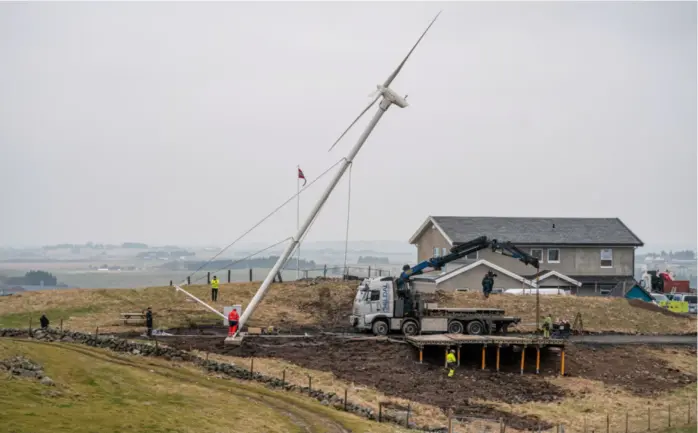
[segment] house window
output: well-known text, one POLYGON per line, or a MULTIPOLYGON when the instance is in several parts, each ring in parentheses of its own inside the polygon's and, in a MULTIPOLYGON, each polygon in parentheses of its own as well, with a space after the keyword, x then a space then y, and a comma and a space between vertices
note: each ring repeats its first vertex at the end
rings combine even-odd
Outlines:
POLYGON ((447 248, 442 248, 442 256, 446 256, 448 254, 447 252, 447 248))
POLYGON ((547 262, 550 263, 560 263, 560 250, 558 249, 548 249, 547 252, 547 262))
POLYGON ((613 266, 613 258, 612 249, 601 249, 600 254, 600 266, 603 268, 612 268, 613 266))
POLYGON ((531 249, 530 253, 532 257, 533 257, 537 259, 542 262, 543 260, 543 249, 531 249))
POLYGON ((434 247, 433 250, 433 257, 439 257, 440 255, 440 248, 436 247, 434 247))
POLYGON ((466 256, 465 258, 469 260, 477 260, 478 258, 478 251, 476 251, 466 256))

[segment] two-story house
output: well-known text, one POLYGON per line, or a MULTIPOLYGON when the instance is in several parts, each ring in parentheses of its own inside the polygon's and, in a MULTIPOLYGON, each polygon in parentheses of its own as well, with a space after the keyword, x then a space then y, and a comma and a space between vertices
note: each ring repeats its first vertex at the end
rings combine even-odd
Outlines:
POLYGON ((410 243, 416 245, 419 261, 447 254, 451 247, 484 235, 499 241, 508 241, 540 260, 540 270, 525 265, 517 260, 494 252, 489 249, 479 251, 462 260, 450 264, 443 273, 429 277, 438 289, 449 290, 460 289, 477 290, 481 288, 480 282, 488 267, 500 275, 495 281, 495 288, 560 287, 581 295, 604 294, 622 295, 621 285, 632 286, 636 248, 644 244, 619 218, 541 218, 429 216, 410 239, 410 243))

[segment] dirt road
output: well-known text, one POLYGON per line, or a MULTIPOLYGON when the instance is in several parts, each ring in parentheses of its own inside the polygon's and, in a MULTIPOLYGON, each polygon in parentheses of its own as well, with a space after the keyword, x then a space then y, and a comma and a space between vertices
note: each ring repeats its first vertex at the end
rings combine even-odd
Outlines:
POLYGON ((691 345, 696 346, 697 342, 696 335, 604 335, 580 335, 571 337, 570 341, 578 344, 622 345, 635 344, 646 345, 691 345))

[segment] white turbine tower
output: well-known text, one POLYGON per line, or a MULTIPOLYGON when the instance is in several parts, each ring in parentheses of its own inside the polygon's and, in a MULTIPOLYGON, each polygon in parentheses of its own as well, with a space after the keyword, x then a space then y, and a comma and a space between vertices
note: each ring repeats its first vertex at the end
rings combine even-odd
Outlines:
POLYGON ((335 175, 305 221, 300 227, 290 243, 279 258, 239 319, 238 330, 234 336, 226 338, 226 343, 239 344, 241 340, 238 336, 242 328, 266 294, 271 283, 279 271, 291 256, 313 221, 347 169, 387 109, 394 104, 401 108, 406 108, 408 104, 405 97, 400 96, 389 87, 400 71, 412 53, 441 13, 440 11, 432 21, 400 64, 384 83, 377 86, 375 99, 368 105, 342 134, 332 146, 330 151, 369 109, 382 97, 378 110, 354 146, 346 157, 335 175))

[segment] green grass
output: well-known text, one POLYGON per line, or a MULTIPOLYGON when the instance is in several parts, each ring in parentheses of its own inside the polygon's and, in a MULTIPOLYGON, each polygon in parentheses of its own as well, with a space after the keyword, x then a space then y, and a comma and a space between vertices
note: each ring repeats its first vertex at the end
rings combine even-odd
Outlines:
POLYGON ((50 326, 58 328, 61 320, 66 321, 73 317, 84 316, 100 312, 101 308, 94 306, 80 306, 78 307, 61 309, 55 308, 51 308, 37 312, 29 312, 7 313, 0 316, 0 327, 9 328, 28 328, 31 322, 32 329, 40 327, 39 319, 43 313, 50 319, 50 326))
POLYGON ((131 356, 75 345, 0 339, 0 360, 20 354, 44 366, 45 373, 55 381, 56 387, 47 387, 34 379, 0 376, 0 432, 72 432, 76 433, 101 432, 195 433, 202 432, 298 432, 303 431, 332 433, 342 431, 387 433, 405 431, 395 426, 374 423, 321 405, 315 401, 292 393, 273 391, 258 385, 208 376, 190 364, 174 364, 161 360, 131 356))
POLYGON ((671 428, 664 431, 663 433, 696 433, 698 430, 698 425, 694 424, 695 425, 681 427, 671 428))

